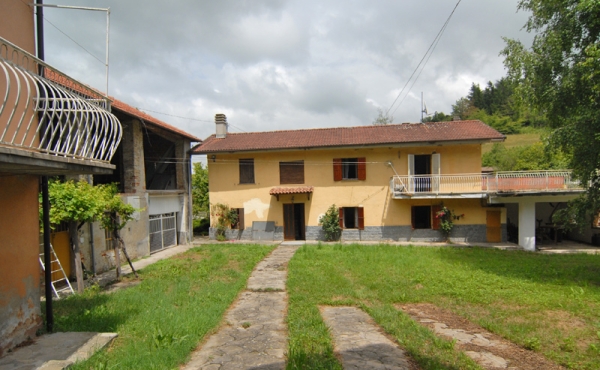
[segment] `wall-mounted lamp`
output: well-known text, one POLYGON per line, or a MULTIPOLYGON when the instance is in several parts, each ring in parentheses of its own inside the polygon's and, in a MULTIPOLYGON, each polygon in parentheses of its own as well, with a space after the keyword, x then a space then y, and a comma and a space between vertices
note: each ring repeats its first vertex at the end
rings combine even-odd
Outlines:
POLYGON ((214 155, 211 155, 210 160, 211 158, 212 162, 216 162, 216 155, 212 154, 214 155))

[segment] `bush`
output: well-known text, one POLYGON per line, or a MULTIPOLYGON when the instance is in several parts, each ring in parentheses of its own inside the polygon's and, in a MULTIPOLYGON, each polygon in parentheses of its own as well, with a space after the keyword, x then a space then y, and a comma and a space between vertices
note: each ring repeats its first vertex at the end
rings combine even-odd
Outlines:
POLYGON ((326 241, 335 241, 340 239, 341 233, 341 228, 339 224, 339 215, 338 208, 333 203, 329 208, 325 214, 319 218, 319 224, 321 225, 324 232, 326 241))
POLYGON ((200 219, 194 219, 193 222, 193 230, 194 234, 203 236, 208 235, 210 224, 210 219, 208 218, 204 218, 200 219))

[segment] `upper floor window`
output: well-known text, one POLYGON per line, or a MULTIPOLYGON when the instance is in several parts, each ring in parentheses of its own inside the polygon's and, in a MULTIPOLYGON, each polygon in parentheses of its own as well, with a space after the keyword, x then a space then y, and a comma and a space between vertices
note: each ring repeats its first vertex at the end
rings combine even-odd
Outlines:
POLYGON ((280 168, 280 184, 304 184, 304 161, 293 161, 291 162, 280 162, 279 166, 280 168))
POLYGON ((334 158, 333 162, 334 172, 334 181, 350 180, 354 179, 357 180, 366 180, 366 160, 363 156, 363 158, 334 158))
POLYGON ((254 165, 254 158, 248 159, 239 159, 239 179, 240 177, 239 184, 255 184, 254 165))

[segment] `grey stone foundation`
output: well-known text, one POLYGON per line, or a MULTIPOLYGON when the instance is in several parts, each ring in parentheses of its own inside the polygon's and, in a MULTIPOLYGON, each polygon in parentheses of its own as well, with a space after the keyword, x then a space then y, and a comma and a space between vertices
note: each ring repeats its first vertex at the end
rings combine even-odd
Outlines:
MULTIPOLYGON (((363 230, 353 229, 346 229, 342 230, 341 241, 386 241, 409 242, 444 242, 446 239, 444 235, 440 230, 424 229, 413 229, 409 226, 369 226, 363 230)), ((455 225, 450 235, 450 241, 455 242, 466 242, 471 243, 486 242, 487 238, 487 230, 486 225, 455 225)), ((252 230, 248 228, 244 230, 227 230, 227 239, 240 240, 252 240, 252 230)), ((325 240, 323 229, 319 226, 307 226, 305 232, 306 240, 325 240)), ((283 240, 283 227, 277 226, 273 235, 273 240, 283 240)), ((502 240, 504 243, 507 239, 507 233, 506 224, 502 224, 502 240)), ((214 229, 210 228, 209 233, 210 239, 215 239, 214 229)))

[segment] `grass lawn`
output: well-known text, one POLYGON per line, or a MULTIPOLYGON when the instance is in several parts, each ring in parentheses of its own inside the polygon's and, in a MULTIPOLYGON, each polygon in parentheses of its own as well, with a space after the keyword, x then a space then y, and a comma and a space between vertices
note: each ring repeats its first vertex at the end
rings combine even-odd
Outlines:
POLYGON ((302 246, 289 263, 288 287, 289 295, 288 321, 290 338, 288 369, 342 369, 333 354, 332 343, 318 310, 318 305, 352 305, 364 309, 389 334, 401 344, 423 369, 479 369, 472 360, 454 349, 454 342, 438 338, 393 306, 399 303, 430 303, 451 311, 523 347, 537 351, 556 362, 573 369, 600 369, 600 255, 550 255, 476 248, 375 246, 349 245, 302 246))
MULTIPOLYGON (((543 130, 538 132, 525 133, 521 134, 507 135, 506 140, 502 143, 507 149, 509 148, 534 144, 540 141, 543 130)), ((487 143, 482 145, 482 154, 489 152, 493 148, 494 143, 487 143)))
POLYGON ((87 361, 76 365, 72 369, 174 369, 184 362, 200 340, 218 326, 225 311, 244 287, 253 267, 272 250, 275 246, 241 245, 218 244, 198 247, 178 256, 158 262, 138 272, 142 281, 139 285, 107 294, 96 288, 89 289, 83 294, 55 302, 55 331, 82 331, 117 332, 119 336, 108 350, 100 352, 87 361))

